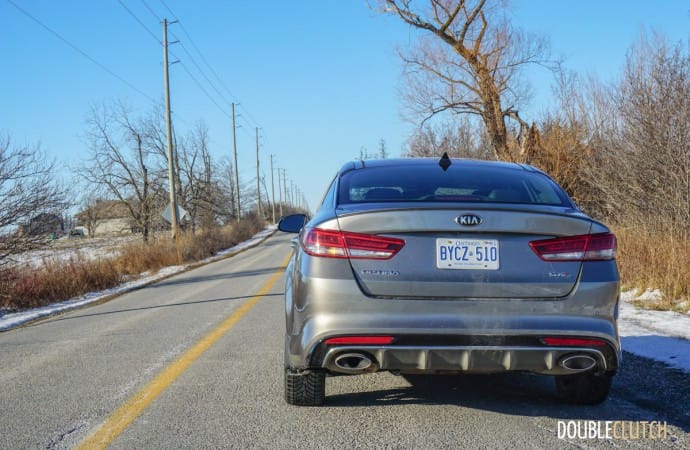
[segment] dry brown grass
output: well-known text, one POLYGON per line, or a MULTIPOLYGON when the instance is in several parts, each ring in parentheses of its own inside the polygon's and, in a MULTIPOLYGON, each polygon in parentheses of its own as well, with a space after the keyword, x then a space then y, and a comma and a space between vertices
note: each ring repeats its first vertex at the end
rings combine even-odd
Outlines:
MULTIPOLYGON (((138 242, 124 245, 117 256, 88 261, 81 260, 77 254, 66 262, 47 259, 41 267, 33 269, 22 267, 13 267, 0 272, 0 307, 15 310, 20 310, 42 306, 88 293, 113 287, 144 272, 154 273, 164 267, 178 264, 178 254, 174 242, 168 237, 162 237, 146 245, 138 242)), ((189 233, 182 235, 180 241, 180 253, 184 263, 200 261, 249 238, 264 226, 258 220, 251 218, 234 225, 193 234, 189 233)))
POLYGON ((635 288, 641 291, 648 289, 659 289, 663 294, 663 299, 656 302, 645 302, 640 305, 651 309, 668 310, 674 310, 682 312, 689 312, 690 304, 690 243, 686 238, 657 231, 652 231, 643 227, 636 228, 620 227, 615 230, 618 241, 618 261, 623 287, 627 289, 635 288))
POLYGON ((12 309, 24 309, 38 307, 84 294, 88 292, 106 289, 123 282, 123 275, 118 272, 113 261, 106 259, 86 262, 74 257, 65 262, 59 263, 52 260, 46 262, 44 266, 38 269, 27 270, 20 267, 14 267, 2 272, 0 284, 0 306, 12 309))
POLYGON ((131 275, 147 272, 154 273, 164 267, 178 264, 174 243, 169 238, 160 238, 153 242, 146 244, 141 242, 133 243, 123 246, 120 250, 119 254, 114 260, 118 271, 124 274, 131 275))

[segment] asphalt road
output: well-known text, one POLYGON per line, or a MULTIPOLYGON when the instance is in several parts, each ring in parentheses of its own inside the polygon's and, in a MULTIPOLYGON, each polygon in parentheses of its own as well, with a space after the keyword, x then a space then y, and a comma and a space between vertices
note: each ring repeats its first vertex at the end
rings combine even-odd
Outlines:
POLYGON ((612 396, 603 406, 591 407, 564 405, 555 399, 550 378, 518 374, 483 376, 405 378, 385 373, 353 377, 336 377, 327 379, 327 405, 320 408, 289 407, 283 400, 283 280, 281 268, 290 252, 290 236, 279 233, 251 250, 130 293, 103 304, 65 314, 18 329, 0 333, 0 449, 91 447, 93 437, 106 430, 110 449, 227 448, 690 448, 690 400, 688 375, 628 354, 614 384, 612 396), (582 425, 591 420, 605 428, 605 421, 663 421, 668 427, 664 438, 614 439, 559 439, 559 422, 582 425))

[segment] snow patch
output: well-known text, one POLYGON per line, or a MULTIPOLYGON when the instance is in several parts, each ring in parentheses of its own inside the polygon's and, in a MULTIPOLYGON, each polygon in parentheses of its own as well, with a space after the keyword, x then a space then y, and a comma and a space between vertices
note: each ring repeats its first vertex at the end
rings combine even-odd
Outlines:
POLYGON ((624 301, 620 303, 618 326, 623 350, 644 357, 656 360, 690 373, 690 316, 670 311, 655 311, 642 309, 624 301))
POLYGON ((621 300, 628 302, 637 301, 650 302, 654 303, 663 300, 663 293, 658 289, 653 290, 649 288, 640 294, 638 289, 632 289, 621 293, 621 300))

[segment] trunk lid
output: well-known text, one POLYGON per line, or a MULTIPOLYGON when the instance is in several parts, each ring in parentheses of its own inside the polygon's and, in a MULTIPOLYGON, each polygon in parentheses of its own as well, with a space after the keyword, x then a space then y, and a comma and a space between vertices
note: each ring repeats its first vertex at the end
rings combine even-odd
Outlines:
POLYGON ((526 205, 494 205, 488 206, 470 205, 466 208, 456 204, 453 208, 443 205, 412 208, 407 204, 400 208, 390 203, 382 210, 380 205, 366 204, 341 207, 336 210, 340 229, 349 232, 375 234, 403 239, 406 245, 390 260, 350 259, 351 268, 363 292, 375 297, 458 299, 467 298, 501 299, 514 298, 555 298, 567 296, 578 280, 582 262, 543 261, 528 245, 532 241, 562 236, 583 235, 591 232, 593 222, 583 214, 567 208, 526 205))

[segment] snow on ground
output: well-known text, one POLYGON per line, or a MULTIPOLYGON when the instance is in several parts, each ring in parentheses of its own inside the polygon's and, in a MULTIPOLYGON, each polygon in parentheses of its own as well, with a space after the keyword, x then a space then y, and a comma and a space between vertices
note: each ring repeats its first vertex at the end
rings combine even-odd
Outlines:
POLYGON ((669 311, 656 311, 643 309, 629 303, 635 299, 652 300, 661 296, 661 292, 648 291, 638 296, 635 290, 622 292, 619 315, 619 331, 623 349, 637 355, 663 362, 670 366, 690 372, 690 315, 669 311))
POLYGON ((82 261, 108 257, 116 255, 120 248, 125 244, 142 239, 137 235, 127 235, 129 236, 85 238, 74 238, 64 237, 49 243, 47 248, 30 251, 13 257, 14 265, 18 266, 37 267, 41 266, 45 261, 52 261, 67 262, 71 258, 76 258, 82 261))
MULTIPOLYGON (((622 292, 621 299, 619 321, 619 331, 624 350, 640 356, 656 360, 690 373, 690 315, 682 314, 669 311, 654 311, 639 308, 628 302, 637 299, 653 300, 661 294, 652 290, 638 295, 635 290, 622 292)), ((185 270, 188 266, 167 267, 154 275, 144 275, 138 279, 106 291, 91 293, 84 296, 44 307, 22 312, 4 314, 0 309, 0 333, 30 321, 80 307, 111 295, 123 293, 132 289, 185 270)), ((274 232, 276 227, 269 227, 254 236, 249 240, 222 252, 206 261, 210 262, 255 245, 274 232)))

